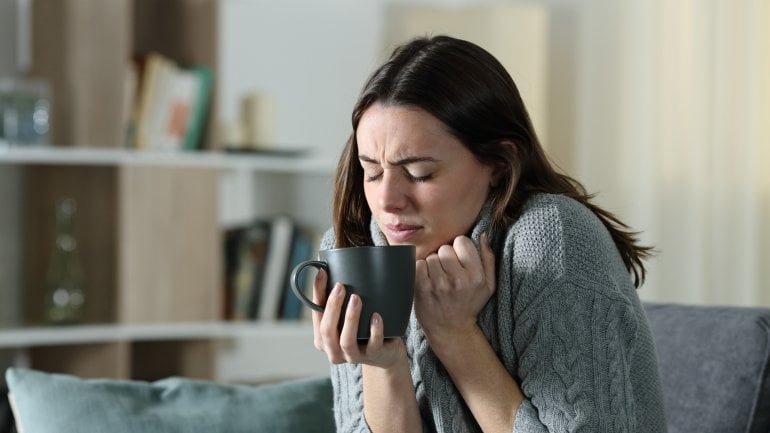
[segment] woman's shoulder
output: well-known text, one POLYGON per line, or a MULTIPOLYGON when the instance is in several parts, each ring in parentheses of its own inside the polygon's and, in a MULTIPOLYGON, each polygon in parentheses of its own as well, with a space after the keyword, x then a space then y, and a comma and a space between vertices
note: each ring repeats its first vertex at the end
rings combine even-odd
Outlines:
POLYGON ((509 227, 504 240, 504 260, 507 274, 516 290, 518 301, 525 305, 552 290, 575 290, 580 286, 592 291, 616 292, 620 283, 624 286, 630 283, 630 279, 609 233, 601 221, 588 207, 569 197, 553 194, 539 194, 532 197, 526 205, 517 221, 509 227))
POLYGON ((518 246, 523 247, 528 251, 532 248, 539 249, 559 249, 563 243, 565 216, 576 213, 576 208, 581 205, 576 201, 567 197, 553 194, 536 194, 526 202, 519 217, 508 228, 505 234, 505 241, 506 247, 518 246))
POLYGON ((611 241, 609 234, 600 219, 585 205, 574 199, 563 195, 541 193, 531 197, 525 205, 520 216, 509 228, 506 234, 507 240, 520 242, 535 239, 538 244, 544 247, 560 247, 566 241, 587 237, 592 238, 596 237, 595 241, 611 241))
POLYGON ((591 210, 583 204, 577 200, 562 194, 540 193, 533 195, 524 205, 522 213, 522 217, 531 217, 538 214, 542 217, 563 219, 566 217, 572 218, 593 219, 596 217, 591 210))

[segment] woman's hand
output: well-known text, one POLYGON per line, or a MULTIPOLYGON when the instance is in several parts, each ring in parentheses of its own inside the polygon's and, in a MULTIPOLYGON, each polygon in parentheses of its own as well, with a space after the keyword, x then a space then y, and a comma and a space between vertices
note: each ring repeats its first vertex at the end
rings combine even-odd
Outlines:
POLYGON ((343 284, 337 283, 327 298, 326 289, 328 274, 323 270, 319 270, 314 282, 313 301, 319 305, 326 305, 323 313, 313 312, 314 343, 316 348, 326 354, 330 362, 335 364, 346 363, 358 363, 380 367, 387 369, 395 366, 401 361, 406 362, 406 349, 402 338, 383 339, 384 329, 381 316, 375 312, 372 318, 370 326, 370 338, 366 344, 359 344, 357 333, 361 311, 361 298, 356 295, 351 295, 345 314, 343 329, 339 332, 338 325, 340 316, 342 312, 345 296, 345 290, 343 284))
POLYGON ((456 237, 452 245, 442 245, 436 253, 416 262, 415 312, 424 332, 434 349, 438 345, 454 341, 463 335, 476 329, 477 316, 496 289, 496 278, 494 256, 485 233, 481 235, 480 255, 469 237, 463 236, 456 237))

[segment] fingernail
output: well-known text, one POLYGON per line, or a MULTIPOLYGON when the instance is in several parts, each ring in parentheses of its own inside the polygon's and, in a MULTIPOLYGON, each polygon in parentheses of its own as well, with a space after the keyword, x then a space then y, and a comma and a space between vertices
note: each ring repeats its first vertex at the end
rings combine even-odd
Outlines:
POLYGON ((332 295, 335 296, 340 296, 342 293, 342 284, 340 283, 336 283, 334 287, 333 286, 332 295))
POLYGON ((358 306, 360 303, 360 299, 357 294, 356 296, 355 293, 353 296, 352 294, 349 300, 349 307, 354 307, 352 308, 358 307, 358 306))
POLYGON ((372 324, 376 326, 378 326, 380 325, 382 320, 380 314, 375 312, 372 316, 372 324))

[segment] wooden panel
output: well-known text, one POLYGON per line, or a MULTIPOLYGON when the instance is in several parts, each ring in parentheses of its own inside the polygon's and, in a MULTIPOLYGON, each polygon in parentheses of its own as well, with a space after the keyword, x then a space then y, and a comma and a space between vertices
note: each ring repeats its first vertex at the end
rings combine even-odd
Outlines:
POLYGON ((67 346, 52 346, 38 347, 30 349, 30 356, 31 368, 52 372, 69 374, 89 378, 104 377, 122 379, 130 379, 130 344, 126 342, 67 346))
POLYGON ((221 281, 221 244, 217 221, 217 171, 206 169, 131 166, 120 168, 120 177, 119 292, 118 317, 121 322, 153 322, 218 319, 221 311, 221 299, 218 288, 221 281))
POLYGON ((133 379, 153 381, 170 376, 180 376, 210 380, 214 379, 215 342, 210 341, 161 341, 157 342, 146 342, 134 343, 132 350, 132 370, 131 375, 133 379))
POLYGON ((54 246, 55 224, 55 203, 60 197, 68 196, 75 199, 77 206, 74 223, 74 234, 78 244, 78 254, 82 263, 86 282, 86 322, 93 323, 115 321, 116 253, 116 172, 114 168, 102 167, 62 166, 29 166, 24 169, 24 256, 24 272, 23 295, 27 323, 40 323, 43 319, 43 312, 45 279, 50 257, 54 246))
POLYGON ((22 247, 22 210, 20 204, 23 197, 21 190, 22 174, 22 168, 17 166, 3 165, 0 170, 0 223, 0 275, 0 328, 5 327, 20 326, 22 316, 22 307, 20 286, 22 278, 22 267, 23 259, 19 253, 22 247))
POLYGON ((216 65, 217 27, 217 0, 133 0, 133 49, 136 54, 147 54, 153 50, 184 64, 204 64, 212 66, 216 65))
POLYGON ((53 91, 51 140, 54 144, 109 147, 122 145, 124 140, 124 122, 126 114, 123 107, 125 81, 130 57, 129 0, 35 0, 33 4, 33 42, 31 75, 49 80, 53 91))

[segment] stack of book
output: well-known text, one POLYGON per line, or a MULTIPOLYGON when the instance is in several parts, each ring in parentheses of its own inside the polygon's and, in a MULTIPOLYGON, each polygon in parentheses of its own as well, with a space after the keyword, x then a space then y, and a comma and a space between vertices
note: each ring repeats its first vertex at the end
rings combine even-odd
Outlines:
MULTIPOLYGON (((290 216, 280 215, 269 219, 260 219, 247 226, 230 229, 225 234, 224 246, 225 262, 224 284, 225 308, 224 317, 230 320, 295 320, 303 318, 309 312, 293 294, 289 282, 289 276, 293 268, 302 261, 314 259, 317 254, 319 237, 299 227, 290 216)), ((304 272, 301 283, 309 297, 312 289, 312 271, 304 272)))

